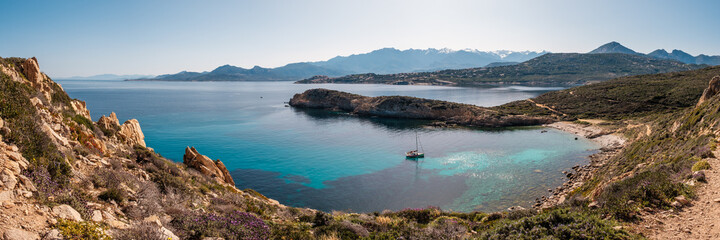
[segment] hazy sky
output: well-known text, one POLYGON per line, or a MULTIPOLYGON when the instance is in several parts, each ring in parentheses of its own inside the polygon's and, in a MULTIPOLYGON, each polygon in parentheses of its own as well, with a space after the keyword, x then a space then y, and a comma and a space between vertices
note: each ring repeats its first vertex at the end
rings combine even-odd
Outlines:
POLYGON ((569 1, 394 1, 388 0, 336 1, 217 1, 34 1, 0 0, 2 25, 0 32, 0 56, 38 57, 42 69, 53 78, 109 73, 120 74, 162 74, 183 71, 206 71, 222 65, 277 67, 292 62, 325 60, 335 56, 368 52, 382 47, 409 48, 437 48, 493 50, 547 50, 553 52, 587 52, 604 43, 617 41, 634 50, 646 53, 659 48, 684 50, 693 55, 701 54, 720 55, 720 1, 635 1, 629 0, 569 1))

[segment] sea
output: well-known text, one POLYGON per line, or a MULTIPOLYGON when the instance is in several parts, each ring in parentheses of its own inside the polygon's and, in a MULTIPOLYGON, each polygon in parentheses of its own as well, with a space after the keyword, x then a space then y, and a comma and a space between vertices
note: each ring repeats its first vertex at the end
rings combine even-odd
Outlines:
POLYGON ((563 172, 588 162, 587 156, 596 152, 599 146, 588 140, 562 131, 541 127, 489 129, 475 128, 430 128, 427 121, 356 116, 345 113, 314 109, 296 109, 286 104, 293 95, 312 88, 326 88, 370 96, 402 95, 472 104, 480 106, 494 106, 517 100, 530 98, 562 87, 505 86, 476 88, 462 87, 334 84, 294 84, 290 82, 203 82, 85 81, 57 80, 71 97, 85 101, 94 121, 114 111, 121 121, 138 118, 148 146, 171 161, 182 162, 185 147, 193 146, 202 154, 222 161, 230 171, 239 189, 253 189, 285 205, 332 211, 370 212, 434 206, 442 209, 462 212, 503 210, 513 206, 529 207, 540 197, 565 181, 563 172), (416 135, 425 158, 414 160, 405 159, 404 152, 416 149, 416 135))

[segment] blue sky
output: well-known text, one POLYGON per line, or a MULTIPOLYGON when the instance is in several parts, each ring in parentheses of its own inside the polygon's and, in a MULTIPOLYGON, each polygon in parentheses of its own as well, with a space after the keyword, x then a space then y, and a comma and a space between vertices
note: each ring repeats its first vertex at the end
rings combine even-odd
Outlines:
POLYGON ((409 48, 437 48, 493 50, 547 50, 553 52, 587 52, 604 43, 617 41, 634 50, 646 53, 658 48, 683 50, 694 55, 701 54, 720 55, 720 1, 653 1, 631 0, 577 1, 561 0, 539 1, 394 1, 390 0, 336 1, 219 1, 34 1, 0 0, 2 25, 0 36, 0 56, 38 57, 43 70, 52 77, 58 78, 77 75, 112 74, 154 74, 175 73, 183 70, 204 71, 223 65, 276 67, 292 62, 325 60, 336 56, 368 52, 382 47, 409 48))

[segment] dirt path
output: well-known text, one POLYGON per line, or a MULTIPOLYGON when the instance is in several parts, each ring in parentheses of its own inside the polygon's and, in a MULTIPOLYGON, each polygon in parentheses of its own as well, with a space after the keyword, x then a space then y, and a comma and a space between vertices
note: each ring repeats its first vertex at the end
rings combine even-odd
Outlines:
POLYGON ((538 103, 531 99, 527 99, 527 101, 532 102, 530 103, 534 104, 539 107, 544 108, 550 111, 559 115, 565 116, 567 115, 554 109, 546 105, 538 103))
MULTIPOLYGON (((696 190, 697 198, 690 202, 691 205, 678 210, 664 210, 654 213, 642 216, 643 220, 637 227, 637 231, 642 233, 650 239, 720 239, 720 159, 716 158, 707 159, 712 168, 705 171, 707 180, 707 184, 698 184, 696 190)), ((720 151, 714 151, 715 156, 720 156, 720 151)))

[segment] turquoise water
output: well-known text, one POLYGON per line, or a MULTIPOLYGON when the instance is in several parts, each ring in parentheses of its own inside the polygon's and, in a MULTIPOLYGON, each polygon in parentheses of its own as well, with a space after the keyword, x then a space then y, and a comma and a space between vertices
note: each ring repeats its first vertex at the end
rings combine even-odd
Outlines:
POLYGON ((121 121, 136 117, 140 122, 148 145, 164 156, 175 161, 181 161, 186 146, 194 146, 202 153, 214 159, 221 159, 229 169, 239 188, 252 188, 284 204, 328 210, 376 211, 414 207, 437 206, 458 211, 499 210, 515 205, 530 206, 534 200, 564 181, 561 172, 586 161, 585 157, 598 148, 586 139, 574 140, 576 136, 550 129, 544 134, 541 128, 522 128, 498 130, 464 129, 438 129, 422 128, 425 121, 359 117, 319 110, 294 109, 284 105, 293 95, 310 88, 322 87, 373 96, 384 95, 404 95, 490 106, 535 96, 555 88, 509 87, 489 88, 468 88, 421 86, 359 85, 300 85, 284 82, 162 82, 82 81, 59 81, 71 97, 86 100, 94 121, 114 110, 121 121), (415 148, 415 132, 418 132, 426 157, 418 162, 404 159, 404 152, 415 148))

